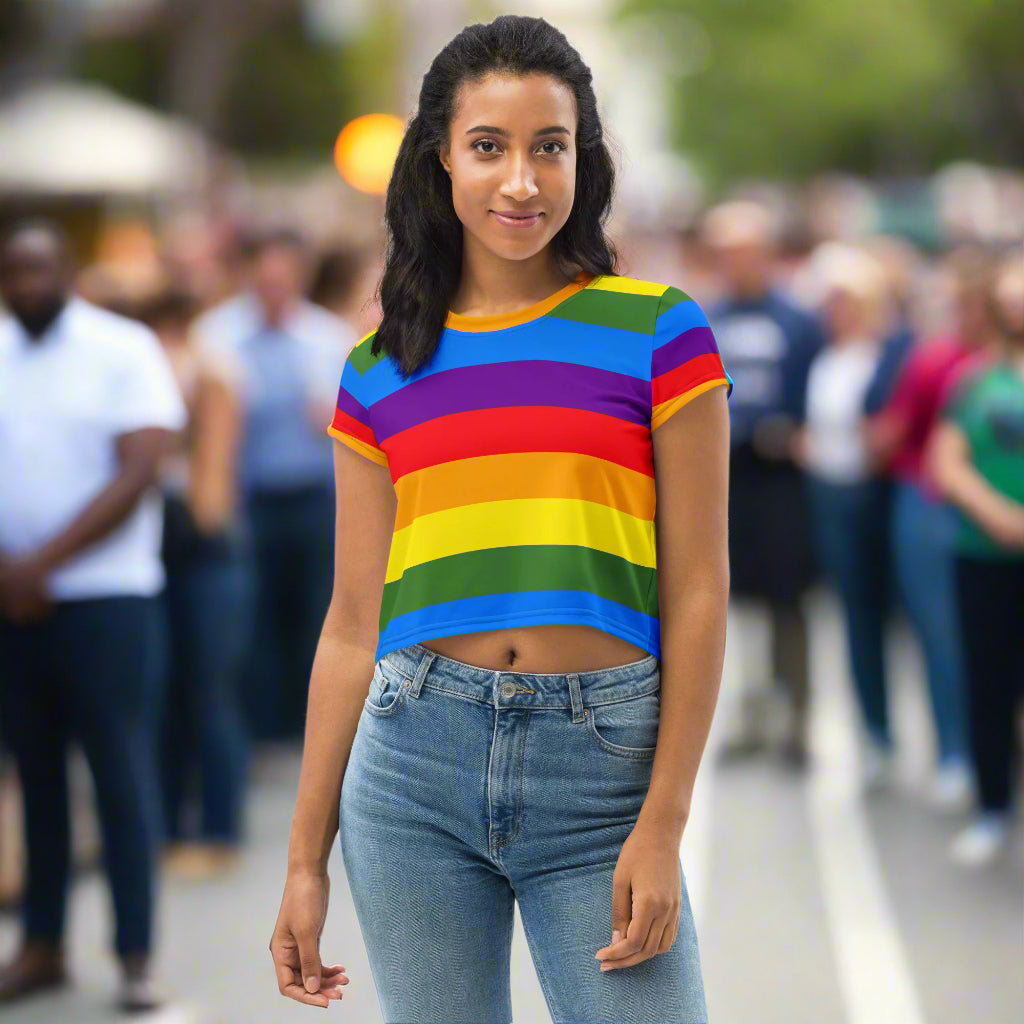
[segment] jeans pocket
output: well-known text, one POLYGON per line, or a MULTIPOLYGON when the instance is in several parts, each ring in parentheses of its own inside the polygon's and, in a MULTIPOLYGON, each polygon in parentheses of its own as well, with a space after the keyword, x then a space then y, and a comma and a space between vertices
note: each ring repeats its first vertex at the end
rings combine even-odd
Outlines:
POLYGON ((405 705, 408 692, 411 681, 383 658, 375 665, 373 677, 368 695, 364 702, 365 711, 376 717, 386 717, 394 715, 405 705))
POLYGON ((590 705, 585 710, 589 735, 603 751, 623 757, 637 759, 653 759, 656 748, 660 718, 660 686, 657 690, 615 702, 590 705))

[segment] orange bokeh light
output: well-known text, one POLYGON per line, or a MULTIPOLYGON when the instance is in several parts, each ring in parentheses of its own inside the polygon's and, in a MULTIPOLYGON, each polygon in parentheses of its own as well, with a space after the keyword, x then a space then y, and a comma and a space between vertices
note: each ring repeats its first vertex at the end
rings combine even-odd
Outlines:
POLYGON ((385 193, 405 128, 402 122, 394 115, 374 113, 357 117, 346 125, 339 134, 334 149, 334 163, 343 178, 348 184, 361 191, 381 196, 385 193))

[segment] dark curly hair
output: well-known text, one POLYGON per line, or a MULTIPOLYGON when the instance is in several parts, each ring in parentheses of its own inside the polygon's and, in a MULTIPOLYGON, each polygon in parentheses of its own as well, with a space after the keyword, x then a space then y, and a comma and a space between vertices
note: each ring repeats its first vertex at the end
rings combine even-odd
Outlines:
POLYGON ((522 76, 538 73, 549 74, 573 91, 577 110, 575 198, 568 220, 550 242, 559 267, 569 279, 584 271, 595 276, 615 273, 616 252, 603 231, 614 192, 615 171, 597 109, 591 71, 562 33, 541 18, 507 15, 486 24, 468 25, 437 54, 423 79, 416 112, 407 125, 388 187, 385 205, 385 223, 388 237, 384 271, 377 291, 384 314, 371 345, 371 354, 387 353, 405 378, 432 359, 462 272, 463 228, 453 206, 451 183, 439 159, 440 149, 447 143, 458 90, 465 81, 478 81, 492 72, 522 76))

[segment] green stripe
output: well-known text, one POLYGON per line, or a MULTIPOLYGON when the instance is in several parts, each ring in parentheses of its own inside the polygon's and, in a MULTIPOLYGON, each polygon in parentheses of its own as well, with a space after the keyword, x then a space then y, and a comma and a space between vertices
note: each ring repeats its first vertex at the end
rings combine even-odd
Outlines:
POLYGON ((545 315, 548 317, 645 334, 653 334, 654 319, 653 311, 658 298, 651 296, 592 289, 584 289, 561 303, 545 315))
POLYGON ((380 621, 382 625, 401 615, 438 603, 488 595, 497 592, 527 592, 549 590, 581 590, 624 605, 634 611, 657 616, 657 589, 654 569, 636 565, 619 556, 571 545, 525 545, 512 547, 491 548, 444 557, 406 569, 402 577, 385 585, 382 598, 380 621), (653 592, 654 608, 648 607, 653 592))
POLYGON ((669 286, 661 296, 657 315, 659 316, 679 303, 692 301, 691 297, 674 286, 669 286))
POLYGON ((375 339, 376 331, 362 342, 353 347, 347 359, 360 376, 388 356, 382 351, 377 355, 371 354, 371 347, 375 339))

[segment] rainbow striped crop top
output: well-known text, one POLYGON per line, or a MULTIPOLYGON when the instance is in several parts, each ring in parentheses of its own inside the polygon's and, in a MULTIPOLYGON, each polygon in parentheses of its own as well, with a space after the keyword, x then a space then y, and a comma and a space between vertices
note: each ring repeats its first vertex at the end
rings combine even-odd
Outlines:
POLYGON ((351 350, 344 367, 329 435, 389 470, 398 499, 381 605, 376 660, 405 645, 453 635, 541 624, 583 624, 608 632, 660 657, 655 531, 655 489, 652 432, 694 396, 722 384, 733 390, 708 323, 698 304, 677 288, 623 277, 583 275, 542 302, 510 315, 467 317, 450 312, 433 358, 404 381, 387 354, 371 355, 372 331, 351 350))

